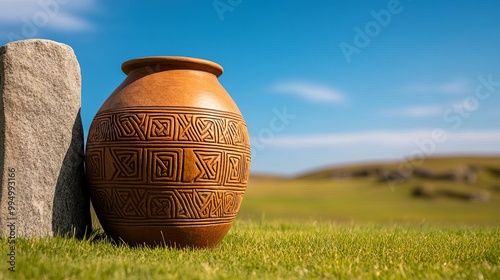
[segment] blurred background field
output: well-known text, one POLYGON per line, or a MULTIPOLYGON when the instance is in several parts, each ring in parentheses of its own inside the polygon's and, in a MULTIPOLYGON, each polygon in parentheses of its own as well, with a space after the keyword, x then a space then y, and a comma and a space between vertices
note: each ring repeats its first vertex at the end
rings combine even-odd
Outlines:
MULTIPOLYGON (((364 279, 500 279, 500 249, 499 245, 500 215, 500 159, 491 157, 452 157, 446 158, 430 158, 420 162, 411 162, 412 172, 398 172, 402 163, 374 163, 321 169, 291 178, 252 174, 239 214, 232 228, 217 248, 201 250, 150 249, 145 247, 133 248, 112 241, 102 232, 93 212, 95 230, 92 237, 83 242, 62 238, 31 241, 22 239, 19 244, 21 274, 19 279, 30 279, 39 275, 48 275, 57 279, 70 278, 77 275, 79 279, 145 279, 364 279)), ((3 248, 9 245, 5 242, 0 244, 3 248)))
POLYGON ((384 224, 399 223, 445 225, 500 225, 500 158, 492 157, 442 157, 430 158, 416 162, 377 163, 335 167, 312 171, 296 177, 280 177, 265 175, 252 175, 243 202, 238 219, 263 220, 311 221, 343 223, 380 223, 384 224), (405 171, 411 170, 411 172, 398 172, 398 169, 405 171))

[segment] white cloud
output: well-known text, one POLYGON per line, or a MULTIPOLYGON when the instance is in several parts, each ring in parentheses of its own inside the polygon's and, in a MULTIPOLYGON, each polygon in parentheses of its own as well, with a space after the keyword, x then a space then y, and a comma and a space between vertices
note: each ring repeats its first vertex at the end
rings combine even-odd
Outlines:
POLYGON ((441 114, 443 110, 440 106, 434 105, 428 105, 426 106, 417 106, 407 107, 399 109, 391 110, 384 111, 385 115, 392 116, 415 117, 419 118, 439 115, 441 114))
POLYGON ((271 88, 273 92, 284 94, 291 94, 312 102, 340 103, 345 100, 345 95, 341 92, 335 89, 323 85, 303 82, 285 82, 276 84, 271 88))
POLYGON ((301 148, 321 148, 329 147, 333 148, 348 147, 354 148, 359 146, 379 148, 381 147, 399 149, 416 147, 416 143, 427 141, 434 141, 437 146, 442 146, 443 150, 462 150, 466 151, 471 150, 483 150, 488 147, 500 153, 500 131, 466 131, 462 132, 454 131, 446 131, 442 130, 444 141, 440 142, 433 140, 433 130, 410 130, 408 131, 370 131, 346 133, 319 134, 307 135, 283 136, 276 136, 269 145, 276 148, 290 149, 301 148))
POLYGON ((65 30, 69 31, 76 30, 87 30, 92 29, 92 24, 89 22, 83 19, 76 17, 64 15, 59 15, 61 16, 53 18, 52 26, 60 30, 65 30))
POLYGON ((96 2, 93 0, 82 1, 70 0, 0 0, 0 24, 8 25, 12 32, 22 35, 22 28, 28 26, 35 26, 29 30, 44 28, 55 30, 76 31, 92 29, 92 23, 83 15, 87 12, 97 9, 96 2))
POLYGON ((276 136, 269 142, 264 150, 259 150, 256 146, 252 152, 252 172, 265 173, 273 172, 285 175, 294 175, 308 171, 335 165, 358 164, 364 162, 381 162, 385 161, 404 162, 410 158, 418 159, 423 157, 446 156, 454 155, 459 156, 469 155, 474 156, 482 155, 487 156, 500 156, 500 130, 464 131, 443 131, 444 141, 435 141, 432 137, 432 129, 426 130, 415 130, 399 131, 395 130, 321 134, 276 136))
POLYGON ((426 84, 414 85, 406 88, 404 92, 417 93, 431 93, 452 94, 466 94, 472 92, 472 87, 469 81, 465 80, 455 80, 439 84, 426 84))

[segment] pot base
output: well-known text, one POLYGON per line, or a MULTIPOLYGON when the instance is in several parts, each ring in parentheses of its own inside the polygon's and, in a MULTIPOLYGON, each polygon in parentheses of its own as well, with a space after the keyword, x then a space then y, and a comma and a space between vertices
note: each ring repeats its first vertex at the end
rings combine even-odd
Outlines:
POLYGON ((108 225, 104 227, 105 232, 117 242, 121 240, 131 246, 167 247, 180 248, 212 248, 218 245, 230 229, 232 222, 226 224, 222 224, 202 226, 138 226, 136 227, 130 226, 108 225))

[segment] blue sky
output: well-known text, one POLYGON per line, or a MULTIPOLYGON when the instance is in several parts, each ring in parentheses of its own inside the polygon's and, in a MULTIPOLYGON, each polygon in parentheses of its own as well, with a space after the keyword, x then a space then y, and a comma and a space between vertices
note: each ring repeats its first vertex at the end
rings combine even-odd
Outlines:
POLYGON ((209 0, 153 1, 0 0, 0 44, 27 38, 45 38, 65 43, 73 47, 81 65, 83 86, 82 93, 82 119, 86 131, 101 104, 125 77, 119 68, 124 61, 139 57, 157 55, 177 55, 204 58, 220 63, 226 69, 220 80, 238 105, 247 122, 253 146, 252 172, 291 175, 326 166, 369 161, 390 160, 404 162, 408 159, 448 154, 500 154, 500 47, 500 1, 432 1, 428 0, 316 1, 209 0))

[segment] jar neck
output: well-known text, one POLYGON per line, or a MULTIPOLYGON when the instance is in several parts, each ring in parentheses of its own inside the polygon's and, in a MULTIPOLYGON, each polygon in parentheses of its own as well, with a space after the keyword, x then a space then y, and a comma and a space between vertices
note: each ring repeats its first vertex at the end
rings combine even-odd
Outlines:
POLYGON ((139 72, 142 74, 152 74, 163 71, 174 70, 194 70, 207 72, 219 77, 223 72, 223 68, 219 64, 206 60, 194 58, 186 57, 164 56, 157 57, 147 57, 130 60, 122 64, 122 71, 128 75, 132 72, 139 72))

